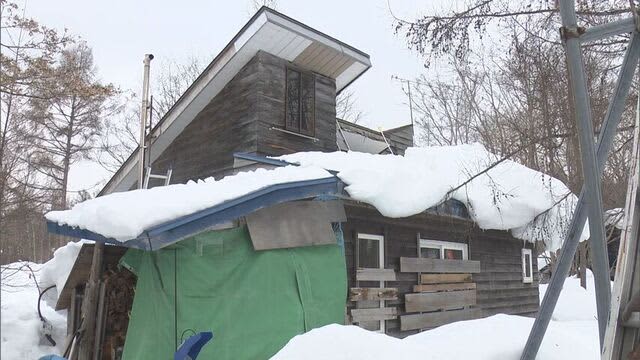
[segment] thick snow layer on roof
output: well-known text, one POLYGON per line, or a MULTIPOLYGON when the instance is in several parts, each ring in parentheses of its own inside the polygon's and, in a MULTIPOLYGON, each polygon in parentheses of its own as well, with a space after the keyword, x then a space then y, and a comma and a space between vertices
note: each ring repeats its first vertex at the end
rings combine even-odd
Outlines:
MULTIPOLYGON (((305 152, 282 156, 278 159, 306 166, 320 167, 338 172, 338 177, 348 185, 345 189, 351 198, 374 205, 383 215, 390 217, 404 217, 417 214, 450 198, 458 200, 466 205, 473 219, 483 229, 511 230, 514 236, 529 241, 544 241, 548 250, 554 251, 560 248, 565 236, 577 198, 561 181, 510 160, 502 161, 479 144, 418 148, 408 148, 404 156, 390 155, 378 155, 354 152, 305 152)), ((589 238, 588 227, 584 228, 582 240, 589 238)))
POLYGON ((321 168, 312 166, 306 167, 287 166, 271 170, 259 169, 226 177, 217 181, 211 178, 200 181, 111 194, 82 202, 76 205, 70 210, 48 212, 46 216, 47 220, 88 230, 103 236, 123 241, 135 238, 149 228, 211 207, 272 185, 308 180, 332 177, 330 173, 321 168))
POLYGON ((614 208, 605 211, 604 216, 604 221, 605 225, 614 227, 621 230, 624 229, 624 210, 621 208, 614 208))

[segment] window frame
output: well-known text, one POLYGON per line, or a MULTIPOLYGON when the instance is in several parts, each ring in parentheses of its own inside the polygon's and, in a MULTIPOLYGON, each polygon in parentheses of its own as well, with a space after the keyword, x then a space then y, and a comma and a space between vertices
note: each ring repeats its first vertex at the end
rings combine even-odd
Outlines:
POLYGON ((532 249, 524 248, 523 248, 521 252, 522 274, 523 279, 522 282, 525 283, 533 283, 533 256, 532 249), (526 276, 527 265, 526 260, 526 256, 529 256, 529 272, 530 276, 526 276))
POLYGON ((462 260, 468 260, 468 244, 455 242, 436 240, 426 239, 420 238, 419 244, 420 250, 423 248, 440 249, 440 259, 446 260, 444 254, 445 249, 457 250, 461 250, 463 255, 462 260))
MULTIPOLYGON (((384 260, 385 254, 384 248, 385 242, 384 235, 379 235, 367 233, 356 232, 356 268, 361 269, 360 264, 360 251, 359 253, 360 244, 359 243, 361 239, 379 241, 379 265, 378 269, 385 269, 385 264, 384 260)), ((386 333, 386 324, 385 320, 379 320, 379 330, 375 331, 381 333, 386 333)), ((379 305, 380 309, 385 307, 385 301, 380 299, 379 305)), ((385 288, 385 282, 380 280, 379 285, 381 288, 385 288)))
POLYGON ((284 90, 285 100, 284 129, 290 132, 311 137, 315 136, 316 104, 316 73, 305 71, 293 66, 286 66, 285 73, 285 83, 284 90), (289 93, 289 75, 291 71, 298 73, 299 76, 298 81, 299 92, 298 93, 298 112, 299 116, 297 128, 292 127, 289 123, 288 119, 289 93), (311 95, 312 101, 311 120, 306 131, 302 130, 303 112, 303 77, 310 77, 312 84, 311 88, 312 92, 311 95))

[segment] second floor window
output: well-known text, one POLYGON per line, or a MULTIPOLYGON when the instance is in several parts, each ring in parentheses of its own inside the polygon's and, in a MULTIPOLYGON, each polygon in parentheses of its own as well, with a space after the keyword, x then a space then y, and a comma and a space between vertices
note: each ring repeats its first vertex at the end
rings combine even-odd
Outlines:
POLYGON ((286 75, 286 118, 285 127, 287 130, 296 132, 310 136, 314 136, 315 106, 315 78, 313 74, 301 72, 288 68, 286 75))

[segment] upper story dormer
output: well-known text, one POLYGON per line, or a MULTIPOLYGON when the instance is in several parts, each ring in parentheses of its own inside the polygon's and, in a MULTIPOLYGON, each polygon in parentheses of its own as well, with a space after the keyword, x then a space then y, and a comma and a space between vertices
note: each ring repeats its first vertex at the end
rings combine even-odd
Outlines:
MULTIPOLYGON (((234 171, 234 153, 241 152, 272 156, 301 151, 336 151, 343 140, 336 119, 336 96, 371 66, 368 54, 273 10, 263 7, 249 21, 186 91, 149 134, 148 158, 154 173, 163 173, 169 168, 173 168, 172 184, 212 176, 221 177, 234 171)), ((108 183, 101 194, 136 188, 139 165, 138 157, 133 154, 108 183)))

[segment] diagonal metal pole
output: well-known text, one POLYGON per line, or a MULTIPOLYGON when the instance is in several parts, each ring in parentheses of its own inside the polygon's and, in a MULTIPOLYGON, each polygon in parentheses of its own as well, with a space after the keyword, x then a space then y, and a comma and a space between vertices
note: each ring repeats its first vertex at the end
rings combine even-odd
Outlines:
MULTIPOLYGON (((538 351, 547 328, 564 282, 567 276, 580 239, 581 234, 587 218, 586 199, 585 187, 583 187, 570 224, 570 228, 555 271, 552 276, 551 280, 521 357, 522 360, 534 359, 538 351)), ((601 175, 622 114, 640 54, 640 39, 635 31, 627 48, 618 78, 615 90, 611 98, 598 140, 596 155, 598 176, 601 175)))
POLYGON ((611 292, 608 260, 603 219, 603 211, 601 187, 599 168, 596 160, 592 114, 588 88, 577 24, 574 0, 561 0, 560 5, 560 13, 562 21, 562 38, 565 47, 569 77, 569 84, 572 91, 579 141, 585 190, 585 199, 589 223, 592 260, 592 270, 594 274, 600 342, 602 348, 609 312, 611 292))

